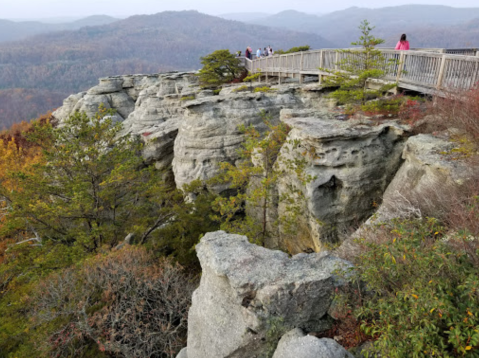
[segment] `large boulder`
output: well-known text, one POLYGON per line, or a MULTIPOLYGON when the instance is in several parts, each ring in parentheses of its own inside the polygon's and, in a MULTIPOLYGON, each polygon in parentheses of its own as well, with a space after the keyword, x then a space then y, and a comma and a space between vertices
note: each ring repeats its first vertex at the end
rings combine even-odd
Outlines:
POLYGON ((191 358, 254 358, 273 352, 279 338, 291 329, 300 328, 306 331, 323 331, 325 327, 324 319, 331 302, 331 295, 335 286, 341 282, 333 276, 335 270, 349 267, 348 263, 331 256, 326 252, 308 255, 302 254, 290 257, 285 252, 269 250, 249 243, 245 236, 231 235, 221 231, 205 235, 196 248, 202 268, 202 274, 200 286, 193 294, 192 306, 189 313, 187 355, 191 358))
POLYGON ((307 335, 300 329, 296 329, 289 332, 282 337, 272 358, 355 358, 335 341, 327 338, 319 339, 313 336, 307 335))
MULTIPOLYGON (((353 229, 371 216, 380 202, 384 192, 402 163, 401 156, 406 139, 407 129, 393 121, 378 123, 339 120, 329 117, 298 117, 287 113, 281 119, 292 128, 286 143, 281 150, 277 165, 285 171, 278 184, 278 196, 287 197, 298 191, 302 192, 302 197, 297 199, 297 203, 302 203, 302 215, 297 218, 298 224, 307 234, 292 238, 280 232, 278 246, 292 253, 320 251, 329 245, 345 239, 353 229), (294 162, 302 164, 305 177, 309 176, 309 180, 300 177, 287 166, 294 162)), ((277 215, 281 218, 290 215, 286 204, 280 201, 277 215)))

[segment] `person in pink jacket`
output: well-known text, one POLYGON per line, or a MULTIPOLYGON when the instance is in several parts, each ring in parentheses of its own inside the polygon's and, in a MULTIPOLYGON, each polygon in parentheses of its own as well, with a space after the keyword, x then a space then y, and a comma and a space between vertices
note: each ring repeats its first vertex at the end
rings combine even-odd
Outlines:
POLYGON ((395 50, 409 50, 410 48, 409 41, 407 41, 406 34, 402 34, 402 35, 399 42, 397 44, 395 48, 395 50))

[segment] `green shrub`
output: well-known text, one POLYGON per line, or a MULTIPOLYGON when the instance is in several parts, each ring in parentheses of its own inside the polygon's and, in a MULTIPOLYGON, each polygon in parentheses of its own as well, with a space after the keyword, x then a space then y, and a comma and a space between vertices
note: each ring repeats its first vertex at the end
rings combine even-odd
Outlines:
POLYGON ((361 109, 365 114, 370 115, 397 115, 400 111, 402 105, 404 101, 404 96, 395 96, 387 98, 366 102, 365 104, 361 105, 361 109))
POLYGON ((275 91, 276 90, 269 87, 265 86, 263 87, 258 87, 254 89, 254 93, 266 93, 275 91))
POLYGON ((478 263, 474 261, 477 257, 478 249, 472 256, 460 245, 464 238, 452 236, 447 239, 443 237, 443 229, 434 218, 420 221, 395 221, 392 228, 383 228, 377 239, 383 242, 363 242, 365 251, 358 261, 357 268, 360 278, 366 285, 366 290, 360 297, 365 298, 363 303, 356 301, 356 313, 362 321, 362 327, 366 333, 378 337, 373 346, 373 350, 385 357, 397 358, 410 357, 479 357, 479 291, 478 263))
POLYGON ((242 82, 252 82, 260 78, 261 78, 262 74, 263 73, 259 72, 254 74, 250 74, 242 80, 244 81, 242 82))
POLYGON ((231 91, 234 92, 241 92, 246 91, 248 90, 248 86, 244 85, 241 86, 236 88, 231 91))
POLYGON ((194 100, 195 98, 195 96, 186 96, 184 97, 183 98, 182 96, 181 101, 187 101, 194 100))

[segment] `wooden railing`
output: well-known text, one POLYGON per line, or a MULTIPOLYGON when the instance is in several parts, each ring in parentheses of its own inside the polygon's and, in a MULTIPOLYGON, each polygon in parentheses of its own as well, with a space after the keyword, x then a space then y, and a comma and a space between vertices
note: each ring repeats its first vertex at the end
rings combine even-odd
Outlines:
MULTIPOLYGON (((390 49, 380 49, 386 60, 398 60, 398 65, 386 66, 386 75, 385 80, 398 83, 399 87, 415 90, 426 93, 434 93, 441 90, 468 89, 478 84, 479 80, 479 52, 475 49, 427 49, 404 51, 398 51, 390 49)), ((336 49, 325 49, 282 55, 275 55, 253 60, 245 59, 245 66, 248 71, 254 73, 261 72, 267 76, 290 77, 299 77, 300 83, 305 75, 318 75, 320 79, 331 74, 319 69, 338 70, 338 62, 349 59, 355 54, 341 52, 336 49)))

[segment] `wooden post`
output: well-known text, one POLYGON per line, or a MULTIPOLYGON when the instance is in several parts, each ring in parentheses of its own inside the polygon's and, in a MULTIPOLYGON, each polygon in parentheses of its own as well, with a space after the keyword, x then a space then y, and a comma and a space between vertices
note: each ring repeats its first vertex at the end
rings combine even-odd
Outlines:
POLYGON ((405 57, 406 56, 404 51, 401 51, 401 55, 400 56, 398 68, 396 82, 399 82, 402 72, 404 67, 405 57))
POLYGON ((444 76, 446 60, 446 56, 447 55, 443 54, 440 67, 439 74, 437 82, 436 87, 438 90, 442 87, 442 84, 444 76))
POLYGON ((335 67, 336 72, 339 68, 338 64, 339 62, 339 51, 336 51, 335 67))
POLYGON ((476 57, 479 57, 479 50, 477 51, 476 52, 476 57))
MULTIPOLYGON (((319 68, 320 66, 320 72, 323 66, 323 50, 321 50, 320 53, 320 64, 319 68)), ((323 83, 322 82, 322 76, 323 75, 319 74, 318 79, 319 84, 323 83)))
POLYGON ((302 84, 303 84, 303 77, 302 73, 303 69, 304 53, 302 51, 301 54, 300 64, 299 75, 299 83, 302 84))

